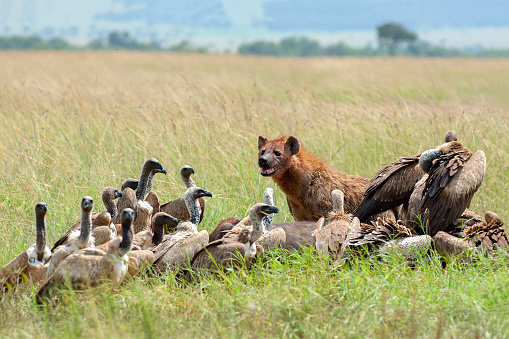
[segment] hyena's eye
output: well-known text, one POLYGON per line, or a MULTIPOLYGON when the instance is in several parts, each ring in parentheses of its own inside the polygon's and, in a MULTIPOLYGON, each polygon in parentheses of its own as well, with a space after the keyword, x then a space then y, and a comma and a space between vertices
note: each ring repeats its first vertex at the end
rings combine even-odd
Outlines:
POLYGON ((265 151, 266 150, 262 150, 260 153, 260 155, 264 155, 265 151))
POLYGON ((274 153, 276 157, 279 157, 283 154, 278 151, 275 151, 274 153))

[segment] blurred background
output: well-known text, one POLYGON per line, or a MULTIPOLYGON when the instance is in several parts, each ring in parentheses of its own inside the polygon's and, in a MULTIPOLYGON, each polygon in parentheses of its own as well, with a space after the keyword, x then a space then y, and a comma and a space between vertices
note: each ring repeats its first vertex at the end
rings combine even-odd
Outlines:
POLYGON ((0 49, 113 49, 162 50, 180 52, 225 53, 296 56, 339 55, 491 56, 509 56, 509 2, 505 0, 356 0, 291 0, 191 0, 185 1, 151 0, 96 0, 80 1, 58 0, 0 0, 0 49))

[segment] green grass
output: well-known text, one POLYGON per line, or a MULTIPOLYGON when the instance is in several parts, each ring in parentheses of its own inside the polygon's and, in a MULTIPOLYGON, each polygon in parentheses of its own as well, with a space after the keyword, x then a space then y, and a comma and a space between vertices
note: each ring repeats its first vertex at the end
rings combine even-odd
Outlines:
MULTIPOLYGON (((2 265, 35 242, 34 207, 38 201, 48 202, 48 242, 50 246, 79 217, 81 197, 89 194, 95 199, 95 212, 104 209, 99 194, 106 185, 118 187, 126 177, 138 177, 145 158, 157 157, 168 171, 168 175, 156 175, 154 187, 163 203, 185 193, 177 171, 186 163, 196 168, 195 182, 215 194, 209 201, 202 226, 210 232, 223 218, 245 216, 250 205, 260 201, 265 187, 275 187, 275 202, 281 209, 275 221, 291 221, 284 196, 270 179, 259 176, 256 161, 256 141, 258 133, 270 138, 291 134, 297 136, 306 148, 344 172, 371 177, 381 166, 397 157, 416 154, 440 144, 447 129, 454 129, 470 150, 484 149, 488 162, 485 180, 470 207, 479 214, 491 209, 507 220, 509 195, 508 82, 509 60, 453 59, 383 59, 326 58, 294 59, 131 53, 34 52, 30 53, 0 53, 0 186, 0 240, 2 265)), ((204 277, 200 283, 184 284, 171 275, 158 279, 139 279, 118 288, 103 286, 81 294, 69 294, 58 307, 38 309, 32 305, 33 290, 25 289, 4 295, 0 303, 0 335, 7 337, 78 337, 82 336, 107 337, 267 337, 446 337, 505 336, 508 330, 508 258, 504 251, 497 258, 470 264, 451 263, 444 271, 437 257, 412 269, 396 258, 380 263, 361 260, 333 272, 312 253, 298 254, 269 253, 267 261, 248 272, 204 277)))

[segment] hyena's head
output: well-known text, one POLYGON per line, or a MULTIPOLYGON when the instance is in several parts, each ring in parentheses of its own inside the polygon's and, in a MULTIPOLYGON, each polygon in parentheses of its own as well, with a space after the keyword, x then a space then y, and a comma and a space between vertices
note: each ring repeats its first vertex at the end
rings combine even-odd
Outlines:
POLYGON ((260 174, 264 176, 276 176, 281 175, 288 170, 291 165, 292 156, 296 154, 300 151, 300 144, 297 138, 293 136, 285 137, 281 137, 277 139, 271 140, 260 135, 258 136, 258 147, 259 151, 258 156, 258 165, 261 170, 260 174))

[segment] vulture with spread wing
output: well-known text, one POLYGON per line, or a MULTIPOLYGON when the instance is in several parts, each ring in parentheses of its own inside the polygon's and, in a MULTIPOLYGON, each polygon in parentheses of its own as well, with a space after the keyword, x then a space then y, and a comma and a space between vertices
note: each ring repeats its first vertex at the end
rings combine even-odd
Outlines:
MULTIPOLYGON (((425 173, 419 168, 419 161, 421 153, 413 156, 400 158, 389 164, 380 170, 371 180, 364 194, 364 198, 357 208, 353 215, 359 218, 361 222, 365 222, 371 216, 403 205, 402 214, 406 214, 409 199, 414 189, 415 184, 422 178, 425 173)), ((445 142, 448 143, 457 140, 456 132, 449 130, 445 136, 445 142)), ((399 217, 404 219, 404 215, 399 217)))
POLYGON ((480 150, 473 154, 459 142, 454 141, 422 153, 419 162, 419 166, 426 173, 415 186, 409 201, 409 209, 406 220, 406 226, 413 228, 419 233, 426 233, 433 236, 440 231, 452 229, 454 223, 462 214, 469 205, 475 193, 481 185, 485 174, 486 166, 486 158, 484 152, 480 150))

